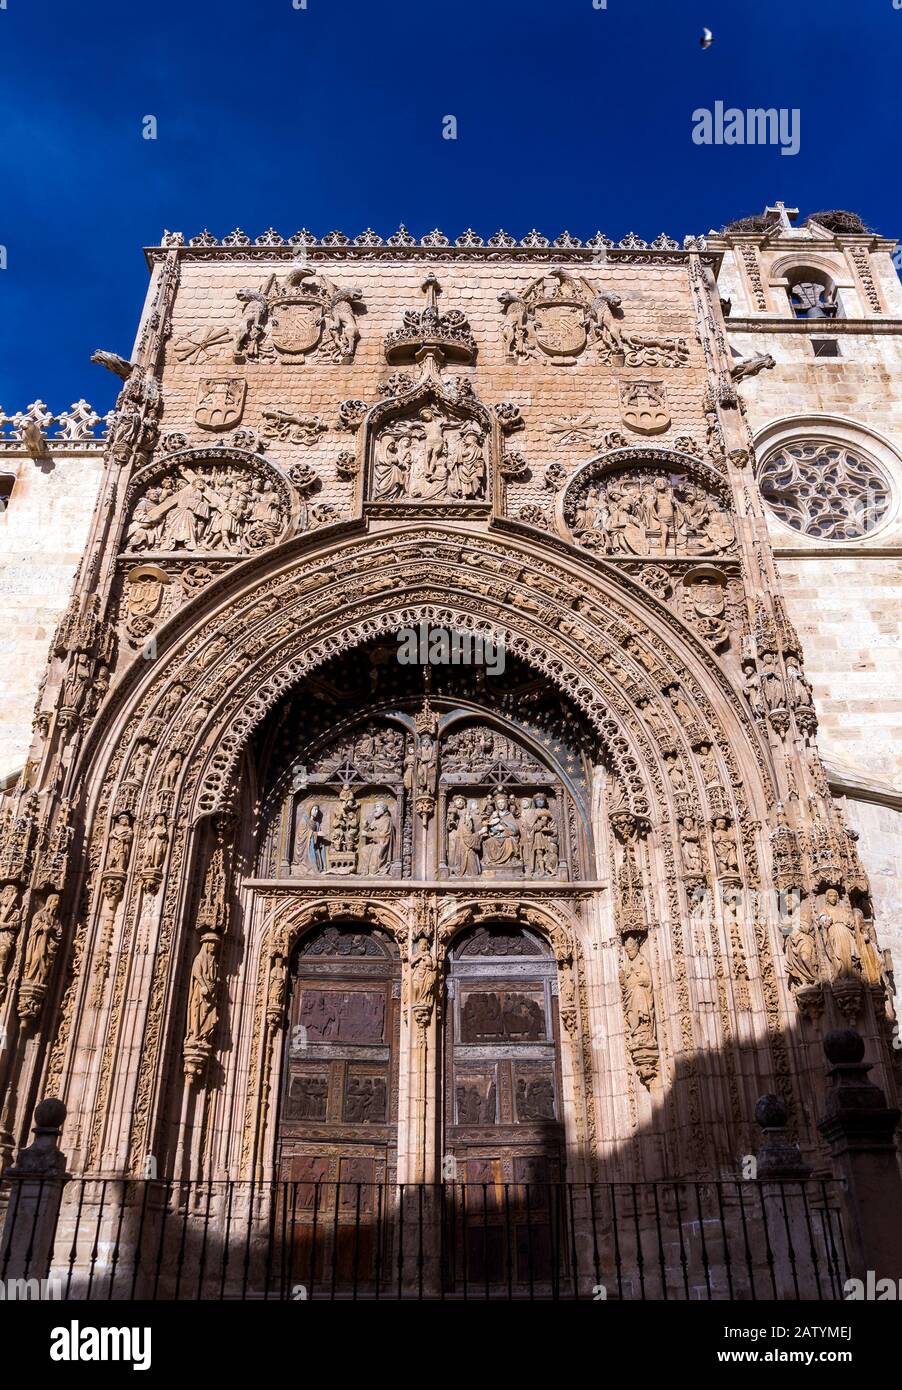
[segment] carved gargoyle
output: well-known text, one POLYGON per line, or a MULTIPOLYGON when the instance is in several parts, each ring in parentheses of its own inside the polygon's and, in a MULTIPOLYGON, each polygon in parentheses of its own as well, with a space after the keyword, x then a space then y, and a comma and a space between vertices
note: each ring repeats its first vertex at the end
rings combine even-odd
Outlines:
POLYGON ((91 354, 91 362, 102 366, 124 380, 128 379, 132 369, 132 364, 118 354, 101 350, 97 350, 91 354))
POLYGON ((731 366, 731 376, 735 382, 758 374, 761 370, 773 368, 776 364, 772 355, 759 353, 746 358, 737 359, 731 366))

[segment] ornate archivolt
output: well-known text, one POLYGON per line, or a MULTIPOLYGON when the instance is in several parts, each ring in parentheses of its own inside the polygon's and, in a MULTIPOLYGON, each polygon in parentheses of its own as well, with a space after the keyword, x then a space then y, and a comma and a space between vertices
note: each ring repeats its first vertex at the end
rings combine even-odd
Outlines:
MULTIPOLYGON (((636 827, 641 875, 649 878, 648 835, 666 845, 678 822, 682 829, 682 867, 674 866, 674 913, 685 915, 687 896, 700 875, 699 856, 688 846, 704 843, 703 873, 718 853, 710 833, 717 829, 725 863, 733 864, 724 842, 738 836, 746 855, 756 842, 752 815, 762 816, 772 791, 766 746, 728 681, 689 633, 675 654, 670 617, 649 593, 626 580, 587 574, 583 565, 548 559, 541 572, 511 544, 440 531, 424 536, 411 531, 349 541, 311 563, 295 561, 227 602, 214 585, 196 605, 212 609, 145 674, 141 688, 112 715, 113 749, 95 805, 89 862, 101 866, 110 827, 126 822, 137 831, 128 866, 128 889, 101 926, 97 896, 76 948, 90 961, 95 993, 110 990, 110 1017, 93 1114, 103 1116, 103 1085, 109 1086, 131 946, 139 937, 158 873, 166 884, 161 898, 144 1058, 135 1109, 134 1152, 142 1151, 159 1077, 158 1047, 166 1010, 173 1007, 172 952, 184 952, 185 922, 191 911, 182 864, 196 862, 189 826, 227 811, 240 758, 252 731, 287 690, 339 652, 422 618, 451 627, 490 632, 556 684, 589 718, 599 735, 622 798, 619 827, 636 827), (674 749, 694 793, 676 786, 660 753, 674 749), (717 795, 702 769, 713 748, 720 777, 717 795), (238 624, 246 635, 237 658, 227 636, 238 624), (106 978, 115 936, 117 966, 111 986, 106 978)), ((648 1020, 633 1004, 642 997, 641 966, 624 964, 623 996, 642 1084, 655 1079, 648 1020)), ((650 900, 642 918, 623 916, 622 938, 635 937, 643 960, 660 905, 650 900)), ((70 986, 50 1075, 60 1076, 76 989, 70 986)), ((624 911, 631 907, 628 867, 618 868, 624 911)), ((682 990, 679 1010, 691 1035, 688 993, 682 990)), ((768 1006, 778 1032, 779 996, 772 991, 768 1006)), ((213 941, 197 940, 197 953, 214 956, 213 941)), ((209 961, 194 955, 200 988, 209 961)), ((746 941, 741 954, 749 961, 756 946, 746 941)))

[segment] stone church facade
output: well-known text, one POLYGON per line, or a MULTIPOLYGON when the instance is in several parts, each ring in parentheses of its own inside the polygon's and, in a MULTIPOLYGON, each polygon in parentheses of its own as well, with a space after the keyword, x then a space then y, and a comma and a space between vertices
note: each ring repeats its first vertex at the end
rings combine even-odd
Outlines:
POLYGON ((48 1095, 66 1102, 63 1148, 73 1174, 403 1183, 732 1176, 755 1146, 754 1105, 762 1093, 780 1096, 807 1164, 826 1173, 830 1156, 816 1128, 824 1093, 823 1034, 854 1023, 882 1089, 893 1098, 901 1082, 891 956, 902 951, 898 910, 902 416, 892 388, 902 369, 902 294, 887 242, 847 214, 820 214, 800 224, 781 205, 707 237, 672 240, 412 236, 166 236, 147 252, 151 280, 131 359, 96 354, 123 382, 106 429, 83 401, 55 420, 41 402, 4 420, 3 647, 0 962, 3 1161, 27 1142, 33 1106, 48 1095))

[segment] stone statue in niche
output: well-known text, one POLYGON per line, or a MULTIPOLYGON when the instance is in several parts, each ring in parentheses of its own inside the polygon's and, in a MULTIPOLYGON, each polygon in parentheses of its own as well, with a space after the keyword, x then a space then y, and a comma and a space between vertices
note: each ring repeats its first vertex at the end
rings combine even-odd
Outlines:
POLYGON ((481 873, 487 876, 509 876, 513 871, 522 871, 521 832, 511 808, 509 798, 504 794, 498 794, 489 800, 483 812, 481 828, 482 843, 481 858, 481 873))
POLYGON ((27 941, 17 1007, 18 1015, 23 1022, 35 1018, 39 1015, 47 990, 55 957, 62 935, 62 929, 59 919, 60 894, 51 891, 43 905, 32 918, 27 941))
POLYGON ((835 979, 847 978, 860 974, 861 965, 855 933, 853 915, 847 899, 841 899, 838 889, 828 888, 824 897, 823 910, 818 914, 817 922, 830 966, 831 976, 835 979))
POLYGON ((525 797, 521 803, 521 818, 524 823, 524 835, 525 843, 524 864, 526 876, 532 878, 557 877, 559 863, 559 841, 555 818, 544 795, 537 794, 531 800, 525 797))
POLYGON ((619 979, 623 1011, 627 1032, 627 1046, 641 1080, 647 1087, 657 1074, 658 1064, 654 992, 650 968, 642 953, 642 942, 637 935, 627 935, 623 942, 624 957, 619 979))
POLYGON ((393 857, 394 825, 392 815, 385 801, 380 799, 365 818, 361 833, 362 846, 360 854, 359 873, 367 875, 385 874, 393 857))
POLYGON ((884 961, 874 939, 874 923, 865 918, 861 909, 856 908, 852 911, 856 941, 863 977, 868 984, 878 986, 882 984, 884 973, 884 961))
POLYGON ((480 872, 482 835, 478 801, 474 800, 469 801, 462 795, 455 795, 450 803, 447 820, 448 836, 447 863, 450 877, 476 877, 480 872))
POLYGON ((301 807, 298 817, 295 836, 294 859, 295 866, 303 873, 320 873, 325 871, 327 838, 323 833, 323 812, 318 804, 301 807))
POLYGON ((777 664, 776 653, 766 651, 763 655, 760 673, 760 686, 768 710, 781 709, 786 707, 786 697, 784 683, 777 664))
POLYGON ((725 817, 716 817, 712 833, 712 840, 719 874, 731 874, 738 872, 738 862, 735 835, 729 827, 729 820, 725 817))
POLYGON ((410 963, 410 1002, 414 1018, 421 1030, 426 1028, 433 1009, 438 985, 438 973, 428 940, 421 935, 415 938, 410 963))
POLYGON ((703 871, 703 864, 699 836, 694 820, 690 817, 685 817, 681 820, 679 832, 679 841, 684 869, 688 875, 700 875, 703 871))
POLYGON ((106 858, 103 873, 124 874, 128 866, 134 836, 129 815, 121 812, 116 818, 109 832, 106 858))
POLYGON ((287 520, 286 500, 270 480, 234 465, 208 466, 196 469, 183 465, 147 490, 135 503, 127 531, 126 549, 130 551, 186 552, 211 551, 240 554, 273 544, 280 537, 287 520))
POLYGON ((191 968, 188 1007, 188 1038, 193 1042, 209 1042, 214 1032, 218 1015, 216 1003, 219 976, 218 955, 218 943, 215 933, 205 932, 191 968))
POLYGON ((7 992, 7 972, 15 947, 16 939, 21 923, 21 910, 19 904, 19 889, 15 883, 7 883, 0 891, 0 1004, 4 1000, 7 992))
POLYGON ((656 473, 646 470, 629 470, 610 475, 596 482, 588 481, 584 490, 566 508, 578 543, 611 555, 632 555, 658 557, 730 553, 735 550, 735 529, 724 502, 690 481, 687 475, 656 473))
POLYGON ((327 860, 330 871, 341 873, 353 873, 356 868, 357 852, 360 835, 360 806, 351 788, 345 785, 339 794, 338 806, 332 814, 329 838, 329 848, 327 852, 327 860))
POLYGON ((810 913, 806 911, 798 913, 792 929, 785 935, 783 944, 790 986, 796 989, 814 986, 819 983, 820 972, 814 926, 810 913))
POLYGON ((373 462, 373 497, 378 500, 393 501, 455 500, 476 501, 485 499, 487 483, 487 442, 483 429, 474 421, 461 421, 443 413, 435 406, 422 407, 415 419, 390 422, 381 429, 374 443, 373 462))

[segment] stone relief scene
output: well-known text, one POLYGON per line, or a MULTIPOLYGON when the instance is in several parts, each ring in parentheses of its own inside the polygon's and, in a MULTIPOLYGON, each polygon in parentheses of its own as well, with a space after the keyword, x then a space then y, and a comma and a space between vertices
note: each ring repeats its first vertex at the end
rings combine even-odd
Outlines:
MULTIPOLYGON (((439 689, 428 697, 404 697, 402 680, 396 707, 371 718, 350 717, 348 732, 311 739, 305 748, 293 748, 286 729, 280 733, 258 870, 261 878, 434 877, 451 879, 560 881, 582 876, 586 849, 585 813, 587 767, 571 736, 555 755, 563 764, 557 768, 527 746, 537 735, 547 742, 555 720, 553 698, 546 710, 537 710, 536 730, 503 733, 493 721, 469 714, 439 689)), ((371 654, 377 662, 396 660, 396 652, 375 647, 371 654)), ((459 687, 474 678, 462 674, 459 687)), ((406 682, 416 684, 418 671, 406 682)))
POLYGON ((289 520, 288 487, 283 483, 277 484, 274 475, 235 463, 193 463, 175 464, 152 482, 141 488, 132 506, 126 529, 124 548, 127 552, 165 554, 217 553, 227 555, 247 554, 275 544, 283 535, 289 520))
POLYGON ((735 528, 726 502, 684 473, 646 468, 625 468, 606 472, 600 479, 589 470, 583 472, 565 496, 565 518, 579 544, 610 556, 637 556, 657 558, 676 558, 695 555, 730 555, 736 550, 735 528))
POLYGON ((446 499, 450 500, 481 501, 486 497, 488 470, 488 448, 484 429, 475 421, 451 418, 436 405, 423 406, 412 420, 395 420, 380 429, 373 443, 373 474, 372 493, 374 500, 393 501, 446 499))

